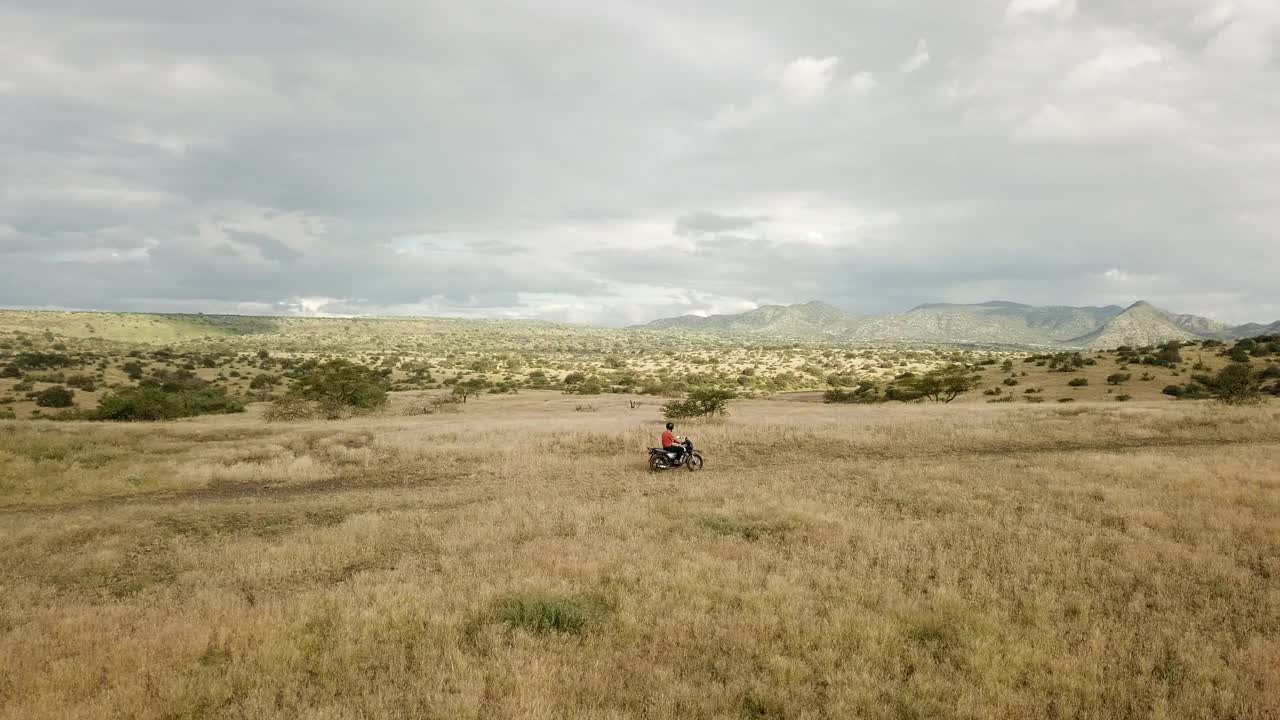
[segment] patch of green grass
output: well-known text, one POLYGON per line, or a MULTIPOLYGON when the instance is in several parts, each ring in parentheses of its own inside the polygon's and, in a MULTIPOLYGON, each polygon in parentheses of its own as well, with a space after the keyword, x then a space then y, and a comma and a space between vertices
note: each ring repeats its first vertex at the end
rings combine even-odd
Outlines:
POLYGON ((726 536, 737 536, 749 541, 783 537, 795 529, 796 523, 787 520, 758 518, 739 518, 722 515, 703 515, 696 521, 699 526, 716 534, 726 536))
POLYGON ((575 635, 581 634, 606 611, 606 606, 597 598, 576 598, 559 596, 517 595, 502 599, 495 606, 494 611, 496 619, 509 627, 537 634, 556 633, 575 635))
POLYGON ((913 618, 908 621, 904 630, 907 640, 925 650, 935 662, 944 663, 949 662, 954 664, 959 657, 963 644, 957 627, 953 619, 945 615, 928 614, 913 618))

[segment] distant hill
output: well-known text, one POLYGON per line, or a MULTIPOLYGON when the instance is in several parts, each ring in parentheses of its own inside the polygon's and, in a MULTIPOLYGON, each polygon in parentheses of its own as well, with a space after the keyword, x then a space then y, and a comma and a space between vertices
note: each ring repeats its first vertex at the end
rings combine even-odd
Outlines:
POLYGON ((974 304, 924 304, 903 313, 873 316, 851 314, 825 303, 816 302, 787 306, 766 306, 736 315, 688 316, 658 320, 642 327, 649 329, 764 335, 781 338, 835 338, 853 341, 882 342, 921 342, 951 344, 996 344, 1101 349, 1126 345, 1145 346, 1173 340, 1217 339, 1227 340, 1279 331, 1280 321, 1267 326, 1255 324, 1235 327, 1200 316, 1173 314, 1141 300, 1128 308, 1113 305, 1102 307, 1032 306, 1003 300, 974 304))
POLYGON ((864 319, 828 304, 814 301, 806 304, 789 306, 767 305, 739 314, 700 316, 689 315, 653 321, 643 327, 658 330, 670 329, 693 330, 704 332, 758 334, 779 337, 799 337, 846 336, 864 319))

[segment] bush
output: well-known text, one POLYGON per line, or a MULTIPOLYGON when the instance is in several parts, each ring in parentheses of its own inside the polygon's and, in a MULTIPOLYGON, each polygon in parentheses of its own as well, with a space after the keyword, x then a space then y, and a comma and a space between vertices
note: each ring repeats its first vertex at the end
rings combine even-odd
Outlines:
POLYGON ((83 374, 71 375, 66 380, 66 385, 70 387, 82 390, 86 392, 94 392, 96 389, 96 380, 91 376, 83 374))
POLYGON ((51 408, 64 408, 71 407, 74 402, 74 392, 66 387, 60 386, 52 386, 34 394, 34 399, 37 406, 51 408))
POLYGON ((1069 387, 1084 387, 1089 385, 1089 382, 1087 378, 1075 378, 1068 382, 1069 387))
POLYGON ((1185 388, 1180 385, 1172 384, 1165 386, 1162 390, 1162 394, 1168 395, 1177 398, 1181 398, 1185 393, 1185 388))
POLYGON ((728 390, 709 388, 699 388, 690 392, 684 401, 673 401, 663 406, 664 416, 669 419, 678 419, 698 417, 707 417, 728 415, 728 402, 736 397, 736 393, 728 390))
POLYGON ((902 387, 895 385, 890 385, 885 391, 885 401, 895 401, 907 403, 920 400, 924 397, 923 394, 910 387, 902 387))
POLYGON ((1262 381, 1259 373, 1247 364, 1232 364, 1223 368, 1206 384, 1211 395, 1220 402, 1232 405, 1252 404, 1261 401, 1262 381))
POLYGON ((0 378, 22 378, 22 373, 21 369, 13 365, 8 365, 0 369, 0 378))
POLYGON ((181 406, 176 397, 157 387, 125 388, 108 394, 101 399, 95 414, 95 419, 113 421, 156 421, 176 418, 181 416, 181 406))
POLYGON ((207 384, 194 385, 168 390, 162 385, 153 382, 142 386, 121 389, 107 394, 100 400, 98 408, 91 415, 91 419, 111 421, 156 421, 210 414, 231 414, 245 411, 243 404, 227 395, 225 389, 207 384))
POLYGON ((61 368, 73 365, 72 361, 68 356, 56 353, 34 352, 21 352, 14 358, 13 365, 23 370, 44 370, 61 368))
POLYGON ((320 416, 320 409, 318 403, 297 397, 288 396, 278 399, 269 405, 264 414, 264 419, 269 422, 284 422, 308 420, 320 416))
POLYGON ((1131 378, 1131 374, 1127 373, 1115 373, 1110 375, 1106 378, 1106 382, 1111 385, 1117 386, 1129 381, 1131 378))
POLYGON ((329 414, 345 409, 360 410, 372 410, 386 405, 388 386, 385 377, 373 369, 342 359, 335 359, 324 363, 303 374, 295 380, 290 392, 295 397, 320 403, 329 414))
POLYGON ((279 376, 265 373, 260 373, 253 378, 249 384, 250 389, 268 389, 277 384, 280 380, 279 376))
POLYGON ((825 392, 823 398, 826 403, 874 404, 884 400, 877 385, 873 382, 867 381, 861 381, 856 388, 845 390, 838 387, 834 387, 825 392))
POLYGON ((572 385, 565 390, 565 394, 592 395, 598 395, 603 393, 605 389, 603 385, 597 377, 591 377, 572 385))

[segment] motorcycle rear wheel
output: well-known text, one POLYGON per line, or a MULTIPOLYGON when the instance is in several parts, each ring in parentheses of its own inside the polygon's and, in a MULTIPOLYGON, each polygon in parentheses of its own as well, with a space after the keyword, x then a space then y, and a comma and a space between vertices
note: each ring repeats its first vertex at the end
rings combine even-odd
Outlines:
POLYGON ((649 463, 649 467, 652 472, 659 472, 667 468, 667 466, 660 455, 655 454, 650 456, 649 463))

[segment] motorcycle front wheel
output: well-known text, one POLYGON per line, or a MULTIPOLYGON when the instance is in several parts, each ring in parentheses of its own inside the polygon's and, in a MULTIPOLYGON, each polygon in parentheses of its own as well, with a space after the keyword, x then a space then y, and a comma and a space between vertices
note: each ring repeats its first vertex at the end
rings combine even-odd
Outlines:
POLYGON ((703 459, 701 455, 697 453, 694 453, 687 462, 687 466, 690 472, 696 471, 702 469, 703 465, 703 459))

